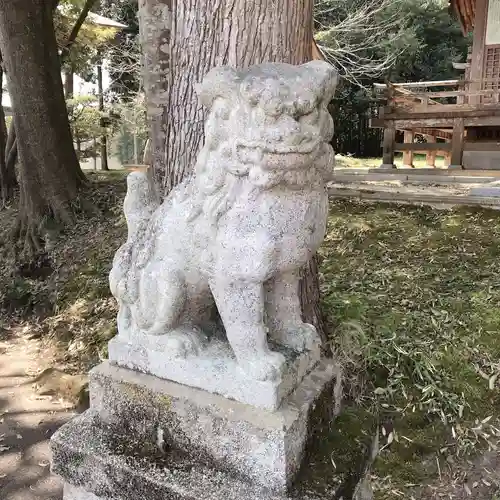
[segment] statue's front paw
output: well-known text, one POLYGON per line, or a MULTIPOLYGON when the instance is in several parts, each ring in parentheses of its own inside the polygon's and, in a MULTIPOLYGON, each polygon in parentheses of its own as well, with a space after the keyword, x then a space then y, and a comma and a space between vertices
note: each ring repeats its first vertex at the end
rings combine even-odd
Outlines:
POLYGON ((190 328, 180 328, 167 333, 161 337, 157 337, 157 341, 162 344, 160 345, 167 359, 184 359, 190 356, 198 356, 200 353, 203 347, 207 342, 207 338, 200 329, 190 328))
POLYGON ((273 339, 280 344, 291 348, 299 352, 303 352, 307 350, 312 350, 316 348, 321 344, 321 340, 315 326, 305 323, 298 323, 300 324, 287 326, 280 328, 279 331, 274 332, 273 339))
POLYGON ((239 361, 240 366, 248 376, 252 379, 263 381, 272 381, 277 380, 280 378, 283 366, 285 363, 285 359, 283 355, 279 353, 271 351, 264 353, 260 353, 253 357, 245 357, 245 359, 239 361))

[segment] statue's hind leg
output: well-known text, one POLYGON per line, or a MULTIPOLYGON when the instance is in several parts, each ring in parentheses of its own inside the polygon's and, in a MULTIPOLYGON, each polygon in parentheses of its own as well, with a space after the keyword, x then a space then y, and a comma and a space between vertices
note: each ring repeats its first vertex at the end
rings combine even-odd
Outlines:
POLYGON ((266 283, 266 305, 267 321, 269 328, 269 337, 281 345, 287 346, 301 352, 312 348, 316 345, 320 343, 320 338, 314 326, 304 323, 301 316, 301 307, 299 295, 299 276, 297 272, 289 272, 277 276, 266 283))
POLYGON ((264 322, 264 292, 262 283, 256 283, 215 279, 211 284, 211 289, 225 328, 228 340, 242 369, 253 379, 262 380, 271 380, 279 378, 281 370, 285 360, 282 355, 269 349, 267 341, 267 332, 264 322))
POLYGON ((201 347, 206 340, 200 329, 185 327, 180 321, 188 299, 186 285, 183 274, 177 271, 166 270, 167 266, 162 262, 148 268, 147 275, 143 274, 140 286, 140 310, 136 310, 137 324, 143 334, 162 337, 157 342, 164 348, 166 356, 170 358, 185 357, 189 355, 198 354, 201 347))

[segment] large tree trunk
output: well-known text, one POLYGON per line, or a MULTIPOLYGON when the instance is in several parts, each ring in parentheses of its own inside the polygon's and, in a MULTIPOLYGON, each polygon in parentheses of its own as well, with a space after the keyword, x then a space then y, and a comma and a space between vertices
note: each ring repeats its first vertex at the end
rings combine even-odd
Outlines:
POLYGON ((49 219, 72 223, 72 202, 85 178, 80 168, 73 145, 64 97, 59 58, 53 23, 51 3, 43 0, 0 0, 0 48, 4 58, 13 108, 19 158, 20 196, 20 230, 30 248, 40 248, 39 228, 43 227, 42 222, 49 219))
POLYGON ((153 170, 157 176, 158 185, 163 186, 165 170, 165 160, 166 140, 165 125, 163 121, 167 108, 167 98, 169 87, 170 44, 172 17, 172 0, 139 0, 139 18, 140 38, 142 47, 143 65, 143 80, 146 97, 147 111, 150 133, 150 139, 146 145, 144 162, 153 166, 153 170))
POLYGON ((286 62, 294 64, 304 63, 312 58, 313 32, 313 0, 298 0, 278 3, 265 0, 224 0, 216 2, 206 2, 202 0, 139 0, 139 15, 144 57, 144 77, 151 131, 153 164, 156 179, 166 192, 191 173, 204 138, 203 131, 205 112, 198 102, 194 87, 212 67, 227 64, 238 67, 244 67, 261 62, 286 62))
MULTIPOLYGON (((274 2, 267 0, 223 0, 215 2, 200 0, 139 0, 141 35, 145 57, 145 87, 151 131, 153 172, 161 193, 166 194, 187 175, 191 174, 204 139, 203 131, 205 112, 198 102, 194 87, 212 67, 225 64, 240 67, 266 62, 284 62, 299 64, 312 60, 313 34, 313 0, 302 0, 274 2)), ((323 326, 318 306, 319 291, 317 265, 315 259, 306 271, 301 287, 304 314, 306 321, 314 324, 323 335, 323 326)))

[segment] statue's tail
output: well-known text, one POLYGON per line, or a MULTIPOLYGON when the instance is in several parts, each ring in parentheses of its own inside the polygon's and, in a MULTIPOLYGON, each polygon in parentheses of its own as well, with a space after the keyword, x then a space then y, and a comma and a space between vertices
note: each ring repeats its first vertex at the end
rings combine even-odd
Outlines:
POLYGON ((159 203, 154 187, 146 172, 140 171, 134 171, 127 178, 127 192, 124 202, 124 213, 127 221, 128 233, 127 241, 116 253, 109 279, 111 291, 114 296, 123 302, 133 303, 138 292, 134 275, 134 270, 137 265, 137 259, 147 259, 149 255, 144 255, 133 250, 142 244, 150 221, 159 203))
POLYGON ((127 193, 124 202, 124 213, 127 221, 128 233, 127 243, 132 243, 136 241, 139 235, 146 227, 154 212, 159 206, 158 198, 152 182, 147 172, 139 171, 135 171, 127 176, 127 193))

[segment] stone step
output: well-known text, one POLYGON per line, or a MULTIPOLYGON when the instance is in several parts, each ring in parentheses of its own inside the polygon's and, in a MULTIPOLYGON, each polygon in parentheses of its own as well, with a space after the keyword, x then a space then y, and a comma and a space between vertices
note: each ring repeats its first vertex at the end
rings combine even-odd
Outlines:
POLYGON ((341 173, 338 174, 334 173, 333 178, 333 183, 351 183, 374 182, 394 182, 398 181, 403 183, 416 184, 469 184, 486 184, 495 180, 495 177, 485 176, 473 176, 433 175, 403 174, 405 173, 383 175, 384 173, 359 174, 341 173))
POLYGON ((388 191, 364 189, 347 189, 335 187, 329 187, 328 191, 330 198, 353 198, 377 202, 381 202, 438 205, 454 206, 458 205, 471 206, 478 206, 495 209, 500 209, 500 198, 492 196, 452 195, 442 195, 419 193, 401 193, 392 191, 388 191))

